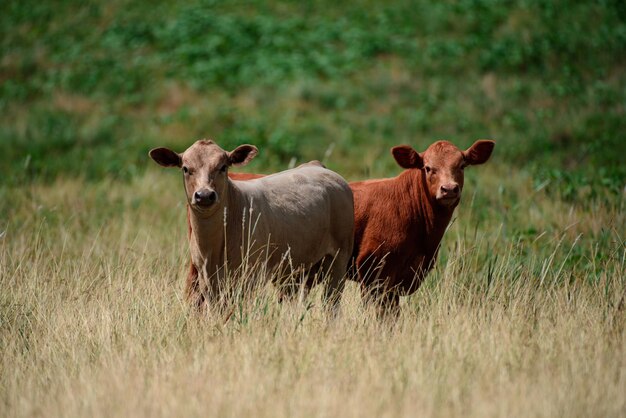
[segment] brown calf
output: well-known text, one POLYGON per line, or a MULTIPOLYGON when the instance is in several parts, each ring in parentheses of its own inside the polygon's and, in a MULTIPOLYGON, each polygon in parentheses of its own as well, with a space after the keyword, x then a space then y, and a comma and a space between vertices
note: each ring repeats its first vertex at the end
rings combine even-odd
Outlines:
POLYGON ((442 237, 460 200, 464 179, 463 169, 467 166, 485 163, 489 159, 495 144, 493 140, 479 140, 464 152, 448 141, 436 141, 425 152, 419 153, 407 145, 395 146, 391 151, 397 163, 406 170, 395 178, 370 180, 351 183, 355 205, 355 239, 353 253, 356 271, 352 270, 352 279, 361 282, 364 296, 373 298, 385 309, 393 310, 397 307, 400 295, 409 295, 416 291, 434 264, 442 237))

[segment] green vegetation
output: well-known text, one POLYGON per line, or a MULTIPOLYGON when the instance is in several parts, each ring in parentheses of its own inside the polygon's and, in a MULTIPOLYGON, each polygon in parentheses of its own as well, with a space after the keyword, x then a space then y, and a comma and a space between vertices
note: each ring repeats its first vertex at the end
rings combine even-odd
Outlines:
POLYGON ((122 0, 33 2, 8 0, 0 3, 0 390, 0 409, 7 415, 181 415, 316 415, 457 415, 623 416, 626 406, 625 262, 626 258, 626 7, 623 1, 464 0, 454 1, 222 1, 152 2, 122 0), (440 259, 422 289, 404 303, 398 326, 376 321, 368 308, 360 307, 356 285, 349 286, 340 320, 330 324, 317 307, 317 294, 303 305, 278 305, 271 288, 235 305, 238 310, 226 323, 214 317, 202 322, 189 315, 181 298, 187 257, 183 194, 178 173, 159 169, 146 156, 151 147, 168 146, 181 151, 201 137, 212 137, 226 149, 245 142, 257 145, 261 153, 245 170, 271 173, 305 160, 320 159, 350 180, 396 175, 399 171, 389 153, 390 146, 408 142, 418 150, 443 137, 464 148, 480 137, 498 141, 490 163, 467 170, 463 200, 443 243, 440 259))
POLYGON ((290 159, 321 158, 331 142, 337 145, 337 160, 357 160, 361 165, 348 167, 347 175, 362 175, 375 167, 363 167, 362 148, 376 144, 377 154, 397 142, 410 142, 422 147, 438 137, 465 142, 484 135, 498 140, 499 159, 522 166, 534 165, 536 175, 553 181, 555 188, 574 198, 580 186, 603 186, 620 193, 626 169, 619 161, 624 151, 626 85, 623 74, 626 52, 626 13, 621 2, 514 1, 449 1, 445 2, 403 1, 393 3, 360 1, 338 7, 334 2, 222 2, 218 1, 147 4, 139 2, 5 2, 0 19, 2 57, 0 95, 2 168, 28 180, 49 179, 61 175, 82 175, 92 180, 111 175, 125 178, 145 171, 145 153, 155 142, 183 146, 200 137, 211 136, 228 146, 248 140, 261 146, 266 171, 283 168, 290 159))

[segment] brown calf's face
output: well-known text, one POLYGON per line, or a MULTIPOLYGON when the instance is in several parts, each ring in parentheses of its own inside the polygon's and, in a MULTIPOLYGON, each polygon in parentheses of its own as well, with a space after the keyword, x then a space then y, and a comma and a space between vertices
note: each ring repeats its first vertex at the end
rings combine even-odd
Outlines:
POLYGON ((257 148, 251 145, 241 145, 231 152, 225 151, 211 140, 198 140, 183 153, 179 154, 166 148, 157 148, 150 151, 150 157, 159 164, 166 167, 178 167, 182 169, 184 181, 184 185, 188 203, 195 211, 205 214, 211 214, 219 207, 220 199, 225 196, 227 185, 227 175, 228 167, 245 165, 258 154, 257 148))
POLYGON ((421 153, 416 152, 411 146, 403 145, 392 148, 392 153, 398 164, 404 168, 421 170, 425 178, 430 198, 442 206, 453 208, 459 203, 464 182, 464 168, 469 165, 484 164, 489 158, 495 145, 495 141, 487 140, 478 140, 471 147, 464 151, 459 150, 455 145, 447 141, 438 141, 429 146, 427 150, 421 153))

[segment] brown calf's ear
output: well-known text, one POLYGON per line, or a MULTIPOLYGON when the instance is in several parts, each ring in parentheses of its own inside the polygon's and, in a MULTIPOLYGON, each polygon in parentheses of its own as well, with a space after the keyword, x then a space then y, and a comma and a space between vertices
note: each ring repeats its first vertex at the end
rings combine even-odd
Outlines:
POLYGON ((463 153, 464 157, 466 161, 469 165, 476 165, 485 163, 490 157, 495 146, 495 141, 489 140, 477 140, 474 144, 463 153))
POLYGON ((423 168, 423 160, 419 153, 418 153, 411 147, 407 145, 399 145, 401 146, 396 146, 391 149, 392 154, 397 163, 403 168, 407 169, 414 168, 423 168))
POLYGON ((167 167, 182 167, 182 160, 181 155, 167 148, 161 148, 152 149, 149 153, 150 157, 157 163, 162 166, 167 167))
POLYGON ((229 165, 240 166, 246 165, 248 163, 258 154, 258 149, 252 145, 245 144, 236 148, 236 149, 229 153, 229 165))

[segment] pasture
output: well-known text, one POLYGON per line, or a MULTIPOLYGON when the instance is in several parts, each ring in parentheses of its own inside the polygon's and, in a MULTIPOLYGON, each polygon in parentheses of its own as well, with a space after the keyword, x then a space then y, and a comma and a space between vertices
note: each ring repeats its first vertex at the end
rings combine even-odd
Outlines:
POLYGON ((0 6, 0 416, 25 416, 591 416, 620 417, 626 415, 626 137, 626 60, 626 10, 621 2, 511 1, 283 2, 101 2, 6 2, 0 6), (356 283, 347 284, 338 318, 333 320, 321 309, 319 288, 304 301, 280 304, 272 285, 233 300, 230 313, 199 318, 188 309, 183 292, 189 257, 181 173, 158 169, 146 153, 161 144, 181 151, 202 137, 211 137, 228 149, 246 142, 258 146, 260 155, 243 170, 268 174, 316 158, 351 181, 400 174, 388 149, 405 142, 422 151, 436 139, 448 139, 464 149, 481 137, 496 140, 496 149, 487 165, 467 169, 462 199, 444 239, 435 267, 416 294, 402 300, 398 319, 379 321, 373 308, 362 305, 356 283))

